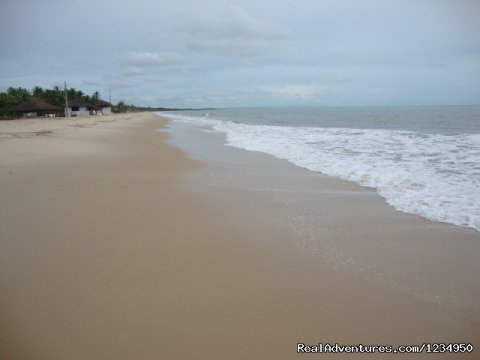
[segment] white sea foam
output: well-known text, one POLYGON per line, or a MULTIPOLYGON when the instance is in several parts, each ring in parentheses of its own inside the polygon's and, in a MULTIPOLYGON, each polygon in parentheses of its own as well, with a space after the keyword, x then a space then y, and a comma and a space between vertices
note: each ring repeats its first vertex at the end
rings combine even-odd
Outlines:
POLYGON ((480 231, 480 134, 464 134, 452 135, 426 134, 409 131, 389 130, 251 125, 202 117, 192 117, 180 115, 168 115, 172 120, 204 127, 226 135, 228 145, 252 151, 264 152, 311 170, 353 181, 362 185, 372 187, 392 206, 400 211, 420 215, 429 219, 473 228, 480 231))

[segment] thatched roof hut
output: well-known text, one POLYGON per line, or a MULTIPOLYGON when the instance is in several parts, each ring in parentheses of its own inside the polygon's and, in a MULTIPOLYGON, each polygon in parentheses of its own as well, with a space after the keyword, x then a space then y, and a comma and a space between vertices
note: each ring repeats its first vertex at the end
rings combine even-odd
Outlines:
POLYGON ((112 107, 110 103, 105 101, 101 101, 98 105, 99 110, 100 108, 100 113, 104 115, 110 115, 112 112, 112 107))
POLYGON ((77 97, 73 99, 68 101, 68 102, 69 107, 76 108, 74 107, 78 108, 95 109, 96 107, 94 105, 87 102, 81 97, 77 97))
POLYGON ((96 112, 97 108, 95 105, 89 103, 81 97, 77 97, 73 99, 68 101, 68 105, 67 112, 70 116, 87 116, 92 114, 96 112))
POLYGON ((102 100, 98 105, 98 107, 102 108, 111 107, 111 104, 109 102, 105 101, 102 100))
POLYGON ((52 105, 41 99, 36 97, 32 96, 24 102, 17 105, 9 109, 9 111, 15 113, 19 114, 23 114, 23 116, 27 116, 29 114, 34 114, 37 116, 43 116, 47 114, 56 114, 62 112, 62 108, 52 105))

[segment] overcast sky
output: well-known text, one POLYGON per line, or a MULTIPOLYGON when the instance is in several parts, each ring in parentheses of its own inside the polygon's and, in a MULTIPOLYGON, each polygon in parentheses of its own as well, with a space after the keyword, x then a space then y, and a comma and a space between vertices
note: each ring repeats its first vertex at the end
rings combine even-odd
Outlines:
POLYGON ((112 89, 112 102, 123 100, 134 104, 176 107, 303 105, 310 106, 480 104, 480 0, 245 0, 239 1, 213 0, 0 0, 0 91, 14 85, 31 88, 35 85, 47 87, 66 84, 90 94, 97 90, 108 100, 108 88, 112 89))

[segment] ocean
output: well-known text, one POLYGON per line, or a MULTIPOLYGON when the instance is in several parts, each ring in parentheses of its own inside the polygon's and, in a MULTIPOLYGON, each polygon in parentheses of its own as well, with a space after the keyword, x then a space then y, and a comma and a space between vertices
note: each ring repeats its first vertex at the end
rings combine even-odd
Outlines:
POLYGON ((227 146, 266 153, 312 171, 354 182, 372 188, 397 210, 422 216, 429 219, 480 230, 480 106, 417 106, 413 107, 350 107, 286 108, 241 108, 182 111, 161 113, 172 121, 200 128, 206 131, 225 135, 227 146))

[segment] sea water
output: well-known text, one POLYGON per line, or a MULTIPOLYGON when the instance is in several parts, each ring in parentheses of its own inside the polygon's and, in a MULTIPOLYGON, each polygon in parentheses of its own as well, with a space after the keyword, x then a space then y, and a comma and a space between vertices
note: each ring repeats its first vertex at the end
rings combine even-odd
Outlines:
POLYGON ((224 134, 227 145, 247 150, 267 153, 313 171, 355 182, 361 185, 374 188, 392 206, 398 210, 422 216, 429 219, 472 228, 480 231, 480 106, 427 106, 423 107, 358 107, 304 108, 241 108, 189 111, 162 113, 173 121, 201 128, 206 131, 224 134))

